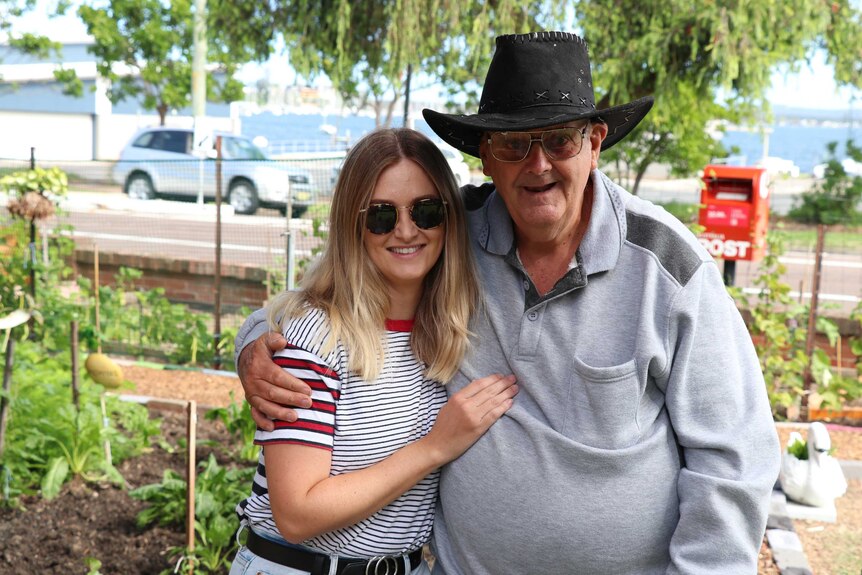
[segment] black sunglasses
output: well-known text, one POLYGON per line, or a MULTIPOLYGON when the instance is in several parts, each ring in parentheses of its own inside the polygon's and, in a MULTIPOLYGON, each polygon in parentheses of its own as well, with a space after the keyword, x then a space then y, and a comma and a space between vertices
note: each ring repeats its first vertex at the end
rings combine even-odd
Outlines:
POLYGON ((386 202, 374 202, 367 208, 359 210, 366 213, 366 220, 365 225, 369 232, 380 235, 390 233, 396 227, 398 219, 398 209, 407 208, 411 219, 418 228, 425 230, 436 228, 444 222, 446 202, 439 198, 425 198, 416 201, 408 206, 399 206, 386 202))

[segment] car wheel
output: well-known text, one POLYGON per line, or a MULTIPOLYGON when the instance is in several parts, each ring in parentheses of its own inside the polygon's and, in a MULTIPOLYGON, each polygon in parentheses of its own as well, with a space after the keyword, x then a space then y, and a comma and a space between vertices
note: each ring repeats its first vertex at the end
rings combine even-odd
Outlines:
POLYGON ((229 196, 228 201, 233 208, 235 213, 240 214, 254 214, 257 210, 259 206, 259 201, 258 196, 253 184, 249 181, 244 179, 239 179, 232 183, 229 190, 229 196))
POLYGON ((128 195, 131 199, 144 200, 151 200, 155 198, 155 191, 151 180, 148 175, 141 173, 132 174, 127 180, 125 190, 128 195))

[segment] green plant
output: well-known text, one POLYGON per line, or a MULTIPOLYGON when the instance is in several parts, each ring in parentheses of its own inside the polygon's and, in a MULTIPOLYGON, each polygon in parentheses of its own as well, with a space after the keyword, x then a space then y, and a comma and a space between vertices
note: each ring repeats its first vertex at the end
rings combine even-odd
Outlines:
MULTIPOLYGON (((852 224, 862 222, 862 214, 858 211, 859 203, 862 198, 862 176, 850 176, 836 155, 837 142, 830 142, 827 146, 828 157, 823 180, 816 183, 811 190, 801 195, 797 203, 788 214, 791 219, 805 223, 832 225, 840 223, 852 224)), ((848 140, 845 145, 848 157, 855 161, 862 162, 862 148, 857 147, 852 140, 848 140)))
POLYGON ((188 306, 169 302, 163 288, 148 289, 135 289, 134 282, 142 277, 142 272, 131 268, 122 267, 117 271, 115 286, 100 286, 98 295, 101 309, 101 333, 96 333, 94 311, 95 296, 92 292, 92 282, 86 278, 78 278, 78 298, 88 303, 80 305, 82 315, 89 320, 79 331, 79 338, 91 349, 95 349, 97 344, 119 343, 129 351, 142 355, 152 349, 164 354, 170 362, 180 364, 207 365, 213 362, 216 350, 226 363, 230 363, 233 353, 233 338, 236 329, 223 329, 219 343, 216 349, 208 314, 191 310, 188 306))
POLYGON ((221 420, 226 429, 236 441, 234 445, 235 452, 228 454, 242 461, 256 461, 258 457, 259 447, 254 444, 254 438, 257 427, 252 418, 249 404, 244 401, 237 402, 234 397, 234 393, 230 392, 231 402, 228 407, 209 410, 205 415, 206 420, 221 420))
POLYGON ((138 454, 148 447, 150 438, 158 434, 158 422, 147 421, 148 413, 144 406, 122 402, 115 398, 106 398, 107 423, 103 418, 101 403, 102 387, 92 382, 83 372, 79 372, 79 409, 74 408, 69 382, 71 369, 69 354, 56 355, 47 351, 43 342, 17 341, 14 370, 9 393, 10 415, 2 463, 9 482, 4 481, 3 502, 13 504, 20 495, 35 493, 40 487, 45 498, 56 495, 66 480, 77 475, 85 480, 108 480, 122 484, 122 478, 114 466, 108 464, 104 451, 105 441, 109 441, 112 449, 112 459, 115 466, 127 458, 138 454))
MULTIPOLYGON (((220 466, 212 454, 206 461, 199 464, 200 471, 195 484, 195 548, 193 553, 182 547, 171 549, 174 555, 194 564, 196 571, 204 573, 222 573, 229 565, 229 557, 237 550, 233 536, 240 524, 233 507, 246 496, 255 471, 253 465, 234 469, 220 466)), ((144 486, 130 492, 131 496, 149 504, 138 515, 137 522, 140 527, 156 524, 164 526, 181 526, 185 524, 186 510, 186 481, 172 470, 165 470, 161 483, 144 486)))
POLYGON ((28 170, 19 171, 0 177, 0 190, 8 193, 9 197, 6 208, 15 223, 3 229, 7 250, 13 253, 4 256, 0 277, 0 311, 11 308, 22 307, 17 301, 22 294, 17 286, 29 286, 29 298, 27 307, 34 307, 37 294, 37 279, 43 275, 44 262, 37 257, 37 223, 46 220, 56 212, 61 198, 66 195, 68 184, 66 174, 58 168, 43 169, 36 168, 28 170), (10 245, 16 246, 9 250, 10 245))
MULTIPOLYGON (((808 446, 807 441, 797 437, 792 443, 788 445, 786 450, 788 454, 800 460, 808 460, 808 446)), ((837 449, 836 447, 832 447, 828 450, 827 455, 834 456, 837 449)))
POLYGON ((787 447, 787 453, 795 457, 800 460, 808 460, 808 455, 807 442, 798 438, 796 438, 793 443, 789 444, 787 447))
MULTIPOLYGON (((854 336, 849 340, 851 353, 855 356, 856 360, 855 364, 857 375, 862 380, 862 337, 858 336, 854 336)), ((850 315, 850 320, 857 322, 860 327, 862 327, 862 300, 853 309, 850 315)))
POLYGON ((85 565, 88 569, 87 575, 102 575, 100 571, 102 564, 99 560, 93 557, 86 557, 84 561, 85 565))
POLYGON ((767 236, 767 251, 753 283, 761 289, 752 302, 739 288, 730 288, 731 293, 751 315, 749 329, 753 337, 767 387, 767 392, 776 418, 786 418, 789 407, 797 405, 804 391, 804 374, 808 364, 808 359, 805 353, 806 329, 806 308, 790 298, 790 286, 780 281, 787 268, 778 260, 784 252, 784 239, 780 231, 771 231, 767 236))

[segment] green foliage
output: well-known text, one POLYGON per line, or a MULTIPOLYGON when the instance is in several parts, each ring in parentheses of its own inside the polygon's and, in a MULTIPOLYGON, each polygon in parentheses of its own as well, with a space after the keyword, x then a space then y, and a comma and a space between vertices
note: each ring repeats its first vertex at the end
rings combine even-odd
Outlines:
MULTIPOLYGON (((857 375, 862 379, 862 337, 858 336, 853 336, 850 340, 850 349, 856 359, 856 365, 857 375)), ((851 312, 849 320, 857 322, 860 327, 862 327, 862 301, 860 301, 851 312)))
MULTIPOLYGON (((95 327, 93 286, 91 281, 82 277, 78 279, 78 298, 84 302, 82 314, 88 321, 79 331, 79 339, 93 351, 99 342, 122 344, 126 352, 142 355, 150 351, 162 352, 170 362, 175 364, 212 365, 215 355, 212 330, 209 324, 212 315, 192 310, 188 306, 171 302, 166 297, 164 288, 136 289, 133 283, 142 277, 142 272, 131 268, 121 267, 116 274, 114 286, 99 285, 99 293, 101 333, 96 332, 95 327)), ((224 362, 230 363, 233 353, 233 339, 235 329, 224 329, 217 349, 224 362)))
MULTIPOLYGON (((788 454, 800 460, 809 460, 807 440, 796 438, 793 443, 789 444, 786 449, 788 454)), ((836 447, 832 447, 828 450, 827 455, 834 456, 837 450, 836 447)))
MULTIPOLYGON (((761 365, 774 415, 779 419, 787 417, 788 409, 799 406, 804 392, 804 376, 809 367, 824 407, 839 408, 862 395, 862 383, 857 379, 843 377, 840 372, 836 374, 828 354, 822 349, 815 349, 809 359, 806 353, 807 327, 809 308, 798 303, 790 297, 790 286, 781 280, 787 268, 778 260, 784 252, 785 239, 781 231, 771 231, 767 236, 767 254, 761 263, 754 284, 761 289, 753 301, 738 288, 729 288, 733 296, 752 315, 749 327, 761 365)), ((815 330, 827 336, 830 347, 840 346, 840 335, 837 323, 822 316, 817 318, 815 330)))
MULTIPOLYGON (((840 224, 862 224, 862 214, 859 210, 859 204, 862 199, 862 176, 850 176, 836 156, 837 142, 830 142, 827 146, 828 158, 823 180, 817 181, 811 189, 799 197, 795 205, 788 214, 789 219, 804 223, 829 225, 840 224)), ((847 157, 857 162, 862 162, 862 148, 857 147, 851 139, 846 144, 847 157)))
POLYGON ((656 162, 670 165, 675 173, 692 173, 702 168, 710 157, 723 155, 717 143, 708 137, 708 122, 721 119, 736 123, 763 123, 771 115, 765 95, 776 69, 795 70, 810 58, 816 48, 824 46, 842 84, 862 85, 857 46, 862 45, 862 24, 859 7, 848 0, 825 2, 818 0, 764 0, 756 2, 724 2, 676 0, 646 3, 639 0, 588 0, 575 3, 575 18, 590 46, 599 109, 652 94, 657 102, 642 127, 602 157, 610 164, 621 163, 620 173, 633 176, 633 192, 649 164, 656 162))
MULTIPOLYGON (((200 471, 195 481, 195 549, 193 555, 188 555, 185 548, 173 548, 172 553, 182 556, 196 566, 196 572, 209 573, 221 573, 229 567, 229 559, 237 548, 233 536, 239 525, 234 509, 237 502, 246 497, 255 471, 253 465, 235 469, 227 468, 219 465, 214 456, 210 455, 206 461, 199 464, 200 471)), ((161 483, 144 486, 130 492, 131 496, 148 503, 147 507, 138 514, 137 523, 141 528, 153 524, 180 527, 185 524, 187 482, 173 470, 165 470, 161 483)))
POLYGON ((502 0, 495 2, 441 0, 406 0, 358 3, 348 0, 270 3, 218 0, 210 6, 227 43, 245 52, 248 47, 262 59, 268 56, 282 39, 290 48, 290 63, 302 77, 310 79, 324 73, 352 109, 370 103, 376 111, 378 125, 388 125, 399 99, 405 91, 408 66, 413 70, 412 88, 416 89, 418 71, 444 83, 452 92, 463 94, 467 90, 475 90, 475 83, 486 71, 496 34, 531 31, 545 27, 558 28, 564 19, 565 5, 553 2, 526 3, 515 0, 502 0))
POLYGON ((102 565, 101 561, 93 557, 86 557, 84 561, 88 571, 86 575, 102 575, 100 571, 102 565))
POLYGON ((803 440, 797 438, 792 444, 788 445, 787 449, 787 453, 795 457, 800 460, 808 460, 808 455, 807 442, 803 440))
POLYGON ((2 463, 11 478, 2 500, 10 504, 20 495, 30 493, 41 487, 43 497, 50 498, 57 494, 65 481, 77 476, 86 481, 110 481, 122 484, 122 478, 113 465, 108 464, 104 453, 105 440, 111 443, 113 464, 142 453, 150 444, 152 437, 159 434, 158 422, 143 423, 148 416, 145 406, 120 402, 115 398, 107 398, 104 420, 100 400, 103 389, 80 372, 79 377, 79 410, 73 406, 69 374, 71 367, 69 354, 54 356, 37 342, 21 341, 16 345, 15 364, 11 382, 9 422, 2 463))
POLYGON ((56 167, 46 169, 37 168, 15 172, 4 176, 0 179, 0 190, 5 191, 20 198, 31 192, 42 194, 49 193, 55 203, 61 198, 65 196, 68 189, 68 179, 66 173, 56 167))
POLYGON ((241 461, 254 461, 258 460, 259 447, 253 444, 256 430, 256 425, 251 416, 250 405, 244 401, 236 402, 232 391, 231 395, 231 404, 226 408, 217 408, 208 411, 205 416, 207 420, 219 420, 224 424, 226 429, 236 441, 232 446, 221 446, 227 449, 236 451, 228 451, 228 455, 241 461))
POLYGON ((767 236, 767 253, 760 265, 759 274, 753 283, 761 289, 752 303, 740 290, 733 287, 733 294, 751 314, 749 329, 755 341, 755 346, 761 365, 774 415, 779 418, 786 417, 787 408, 797 405, 804 390, 804 374, 808 364, 808 359, 805 353, 806 329, 806 308, 795 302, 790 296, 790 286, 780 281, 787 268, 778 260, 784 251, 784 240, 780 233, 770 232, 767 236))
MULTIPOLYGON (((87 50, 96 57, 98 74, 112 82, 108 94, 113 104, 130 98, 139 101, 144 109, 158 111, 163 125, 168 110, 188 107, 191 102, 193 47, 193 2, 184 0, 166 3, 155 0, 110 0, 106 2, 90 1, 79 7, 78 14, 96 43, 87 50), (120 73, 118 64, 130 69, 133 73, 120 73)), ((223 30, 209 26, 207 36, 207 63, 216 67, 207 71, 207 96, 210 101, 230 101, 242 99, 242 85, 232 77, 242 60, 238 60, 240 53, 227 51, 221 39, 223 30)))
MULTIPOLYGON (((26 309, 34 313, 34 317, 41 323, 44 319, 37 306, 42 307, 52 300, 58 288, 58 281, 69 274, 71 270, 64 263, 66 258, 74 249, 73 239, 59 234, 51 239, 38 234, 38 224, 57 210, 58 203, 67 191, 67 179, 65 173, 56 168, 46 169, 37 168, 33 170, 17 171, 0 177, 0 189, 10 195, 7 208, 13 217, 6 225, 0 225, 0 307, 0 315, 15 309, 26 309)), ((55 226, 55 230, 61 234, 67 226, 55 226)))

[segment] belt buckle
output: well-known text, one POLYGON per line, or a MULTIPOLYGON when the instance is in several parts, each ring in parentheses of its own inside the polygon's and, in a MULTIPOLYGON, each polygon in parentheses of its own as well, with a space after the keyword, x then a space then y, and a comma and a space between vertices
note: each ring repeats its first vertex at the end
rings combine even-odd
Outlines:
POLYGON ((396 575, 398 572, 398 559, 401 557, 389 556, 377 556, 368 560, 364 575, 396 575))

